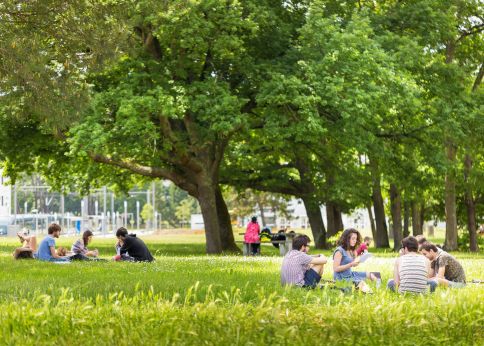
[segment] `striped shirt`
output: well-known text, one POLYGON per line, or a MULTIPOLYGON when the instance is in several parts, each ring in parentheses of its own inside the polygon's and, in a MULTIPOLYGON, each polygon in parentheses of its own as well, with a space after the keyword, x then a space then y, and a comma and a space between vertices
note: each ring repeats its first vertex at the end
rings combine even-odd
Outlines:
POLYGON ((424 293, 427 291, 428 271, 427 259, 422 255, 412 254, 408 254, 400 257, 399 272, 400 281, 399 290, 400 293, 406 292, 415 293, 424 293))
POLYGON ((81 254, 85 255, 89 250, 85 247, 83 239, 79 239, 72 245, 71 250, 73 253, 77 254, 81 254))
POLYGON ((304 278, 305 272, 309 269, 309 265, 313 258, 304 252, 296 250, 292 250, 287 253, 283 260, 281 271, 281 285, 291 285, 304 286, 304 278))

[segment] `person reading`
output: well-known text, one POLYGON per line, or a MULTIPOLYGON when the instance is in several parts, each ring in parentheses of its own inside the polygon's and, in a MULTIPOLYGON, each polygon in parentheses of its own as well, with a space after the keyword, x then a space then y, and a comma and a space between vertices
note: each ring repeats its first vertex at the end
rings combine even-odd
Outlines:
POLYGON ((144 242, 136 236, 128 235, 128 231, 123 226, 117 230, 116 235, 121 246, 119 250, 119 255, 115 256, 114 260, 121 261, 150 262, 154 261, 154 259, 144 242), (129 255, 126 254, 129 253, 129 255))
POLYGON ((365 280, 369 279, 373 281, 379 279, 374 273, 361 271, 353 271, 352 268, 356 267, 360 264, 360 260, 356 253, 356 250, 361 243, 361 234, 356 229, 350 228, 344 231, 338 242, 338 246, 333 254, 333 263, 334 279, 337 281, 346 281, 353 282, 355 286, 363 292, 367 293, 371 292, 370 288, 366 285, 365 280))
POLYGON ((315 288, 320 281, 323 273, 324 266, 327 262, 325 255, 312 256, 308 255, 310 239, 305 235, 298 235, 293 240, 293 249, 285 255, 281 269, 281 285, 292 285, 302 287, 315 288))
POLYGON ((61 227, 57 224, 54 223, 48 226, 48 235, 40 242, 38 250, 36 257, 40 260, 44 261, 59 262, 68 262, 71 260, 65 256, 59 256, 56 251, 56 243, 55 239, 60 237, 61 227))
POLYGON ((431 263, 430 275, 432 280, 434 280, 441 286, 455 288, 463 288, 466 284, 466 278, 464 270, 462 266, 453 256, 446 252, 438 249, 435 245, 429 242, 427 242, 422 244, 420 248, 422 253, 431 263))

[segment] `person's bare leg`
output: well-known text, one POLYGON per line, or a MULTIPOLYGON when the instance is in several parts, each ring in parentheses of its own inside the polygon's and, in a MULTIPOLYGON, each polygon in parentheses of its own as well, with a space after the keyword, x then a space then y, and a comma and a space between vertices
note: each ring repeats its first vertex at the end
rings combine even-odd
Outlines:
POLYGON ((17 232, 17 235, 21 243, 24 244, 25 240, 25 239, 24 235, 20 232, 17 232))
POLYGON ((377 278, 373 273, 369 272, 367 272, 366 275, 367 279, 371 279, 369 280, 373 281, 377 280, 377 278))
POLYGON ((317 272, 320 276, 322 276, 324 269, 324 264, 314 264, 310 266, 310 268, 317 272))
POLYGON ((35 252, 37 247, 37 240, 35 235, 31 235, 29 238, 28 243, 28 248, 29 246, 31 250, 32 249, 33 252, 35 252))

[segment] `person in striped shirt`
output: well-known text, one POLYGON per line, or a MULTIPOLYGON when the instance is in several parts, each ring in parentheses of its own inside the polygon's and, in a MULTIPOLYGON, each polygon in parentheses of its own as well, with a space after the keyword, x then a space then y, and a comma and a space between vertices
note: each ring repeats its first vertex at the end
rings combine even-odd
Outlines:
POLYGON ((82 259, 82 258, 86 259, 89 257, 97 257, 99 253, 97 249, 91 250, 87 249, 88 244, 92 241, 93 235, 92 231, 88 230, 86 230, 83 234, 82 239, 79 239, 72 245, 71 250, 76 255, 76 259, 82 259))
POLYGON ((435 290, 435 281, 429 280, 430 274, 430 261, 424 256, 418 253, 419 245, 417 239, 412 236, 402 239, 402 255, 396 261, 394 269, 394 278, 389 281, 387 287, 393 291, 394 291, 398 288, 398 293, 412 293, 417 294, 422 293, 426 293, 430 284, 431 291, 435 290))
POLYGON ((283 260, 281 271, 281 285, 293 285, 301 287, 315 288, 320 281, 324 266, 327 262, 326 256, 321 255, 312 256, 308 255, 310 239, 305 235, 298 235, 293 240, 293 250, 287 253, 283 260))

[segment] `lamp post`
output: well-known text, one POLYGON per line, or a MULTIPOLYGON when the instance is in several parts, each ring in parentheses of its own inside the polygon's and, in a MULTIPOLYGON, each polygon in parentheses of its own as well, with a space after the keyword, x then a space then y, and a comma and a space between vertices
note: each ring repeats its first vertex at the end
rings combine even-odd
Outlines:
POLYGON ((136 204, 136 227, 138 231, 140 227, 140 203, 137 199, 136 204))
POLYGON ((128 226, 127 217, 127 202, 125 199, 124 204, 124 225, 127 229, 128 226))

